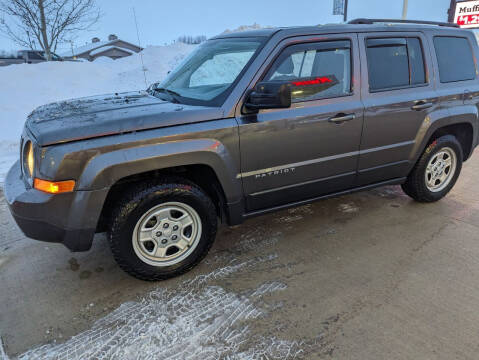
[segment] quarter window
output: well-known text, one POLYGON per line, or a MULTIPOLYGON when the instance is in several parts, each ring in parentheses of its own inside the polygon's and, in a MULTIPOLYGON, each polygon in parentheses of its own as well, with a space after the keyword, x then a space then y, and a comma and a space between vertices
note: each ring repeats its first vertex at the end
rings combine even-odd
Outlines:
POLYGON ((370 90, 374 91, 391 89, 426 84, 426 75, 422 47, 419 38, 379 38, 377 39, 367 39, 367 55, 370 90))
POLYGON ((308 87, 310 83, 312 88, 305 91, 298 89, 292 88, 292 101, 296 102, 348 95, 351 91, 351 45, 350 41, 332 41, 328 42, 295 45, 286 48, 278 58, 265 76, 265 81, 290 81, 293 87, 299 85, 308 87), (322 86, 317 86, 319 82, 322 86))
POLYGON ((476 74, 473 56, 471 46, 466 38, 454 37, 441 37, 434 37, 434 43, 439 69, 439 74, 441 83, 470 80, 475 79, 476 74))

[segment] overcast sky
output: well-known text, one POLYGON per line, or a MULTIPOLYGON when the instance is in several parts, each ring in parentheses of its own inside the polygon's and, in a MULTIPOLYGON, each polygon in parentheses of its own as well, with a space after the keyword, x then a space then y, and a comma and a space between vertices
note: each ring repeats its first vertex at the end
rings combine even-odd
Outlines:
MULTIPOLYGON (((103 14, 102 19, 93 30, 80 33, 74 44, 79 46, 91 41, 91 37, 98 36, 103 40, 113 33, 123 39, 134 43, 138 43, 132 8, 135 8, 139 25, 141 45, 160 45, 171 42, 181 35, 205 35, 209 37, 222 32, 226 29, 233 29, 243 25, 259 24, 263 26, 281 26, 310 25, 340 22, 343 16, 332 16, 333 0, 172 0, 96 0, 103 14)), ((348 20, 360 17, 381 18, 401 18, 403 0, 349 0, 348 20)), ((408 18, 436 21, 447 21, 447 10, 451 0, 409 0, 408 18)), ((0 37, 0 49, 11 50, 19 47, 4 37, 0 37)))

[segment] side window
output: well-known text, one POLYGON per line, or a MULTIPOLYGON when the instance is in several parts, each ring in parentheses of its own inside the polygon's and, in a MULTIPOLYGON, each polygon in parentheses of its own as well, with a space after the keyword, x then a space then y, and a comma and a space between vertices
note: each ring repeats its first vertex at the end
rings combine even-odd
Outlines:
POLYGON ((296 102, 348 95, 351 93, 351 46, 350 41, 333 41, 327 42, 295 45, 286 48, 276 60, 264 78, 265 81, 290 81, 293 86, 306 86, 311 85, 311 89, 304 91, 300 90, 296 91, 293 88, 292 95, 292 101, 296 102))
POLYGON ((434 43, 439 69, 439 74, 441 83, 470 80, 475 79, 476 73, 472 50, 468 40, 466 38, 452 37, 444 37, 434 37, 434 43))
POLYGON ((368 39, 366 44, 367 48, 367 56, 369 79, 369 86, 372 91, 384 90, 426 84, 426 75, 422 47, 419 38, 379 38, 377 39, 368 39))

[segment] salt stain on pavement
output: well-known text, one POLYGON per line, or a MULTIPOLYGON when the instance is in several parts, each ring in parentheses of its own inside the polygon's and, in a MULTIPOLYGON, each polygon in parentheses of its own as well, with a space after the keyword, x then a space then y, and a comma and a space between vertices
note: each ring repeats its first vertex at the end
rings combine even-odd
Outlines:
POLYGON ((210 284, 211 281, 217 280, 259 264, 277 259, 277 255, 273 254, 250 259, 244 262, 234 263, 182 283, 176 289, 158 288, 150 292, 141 301, 125 303, 108 315, 98 321, 90 329, 78 334, 63 344, 48 344, 31 350, 18 357, 22 359, 177 359, 198 359, 205 360, 222 358, 231 360, 254 359, 292 359, 300 357, 303 352, 300 343, 262 336, 252 339, 249 329, 251 322, 267 314, 257 306, 264 295, 286 289, 286 284, 276 281, 266 282, 254 289, 238 294, 210 284))
POLYGON ((345 213, 354 213, 359 211, 359 208, 352 203, 345 203, 338 205, 338 211, 345 213))

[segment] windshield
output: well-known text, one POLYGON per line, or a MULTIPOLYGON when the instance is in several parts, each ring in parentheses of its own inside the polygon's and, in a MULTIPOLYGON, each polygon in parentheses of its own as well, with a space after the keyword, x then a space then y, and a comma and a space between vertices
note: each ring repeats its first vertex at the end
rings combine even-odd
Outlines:
POLYGON ((222 39, 210 40, 197 47, 175 70, 171 72, 165 80, 154 88, 161 91, 154 91, 156 96, 165 97, 168 101, 173 96, 177 102, 198 105, 218 106, 222 104, 232 88, 234 84, 260 47, 262 40, 257 38, 232 38, 230 39, 222 39))

